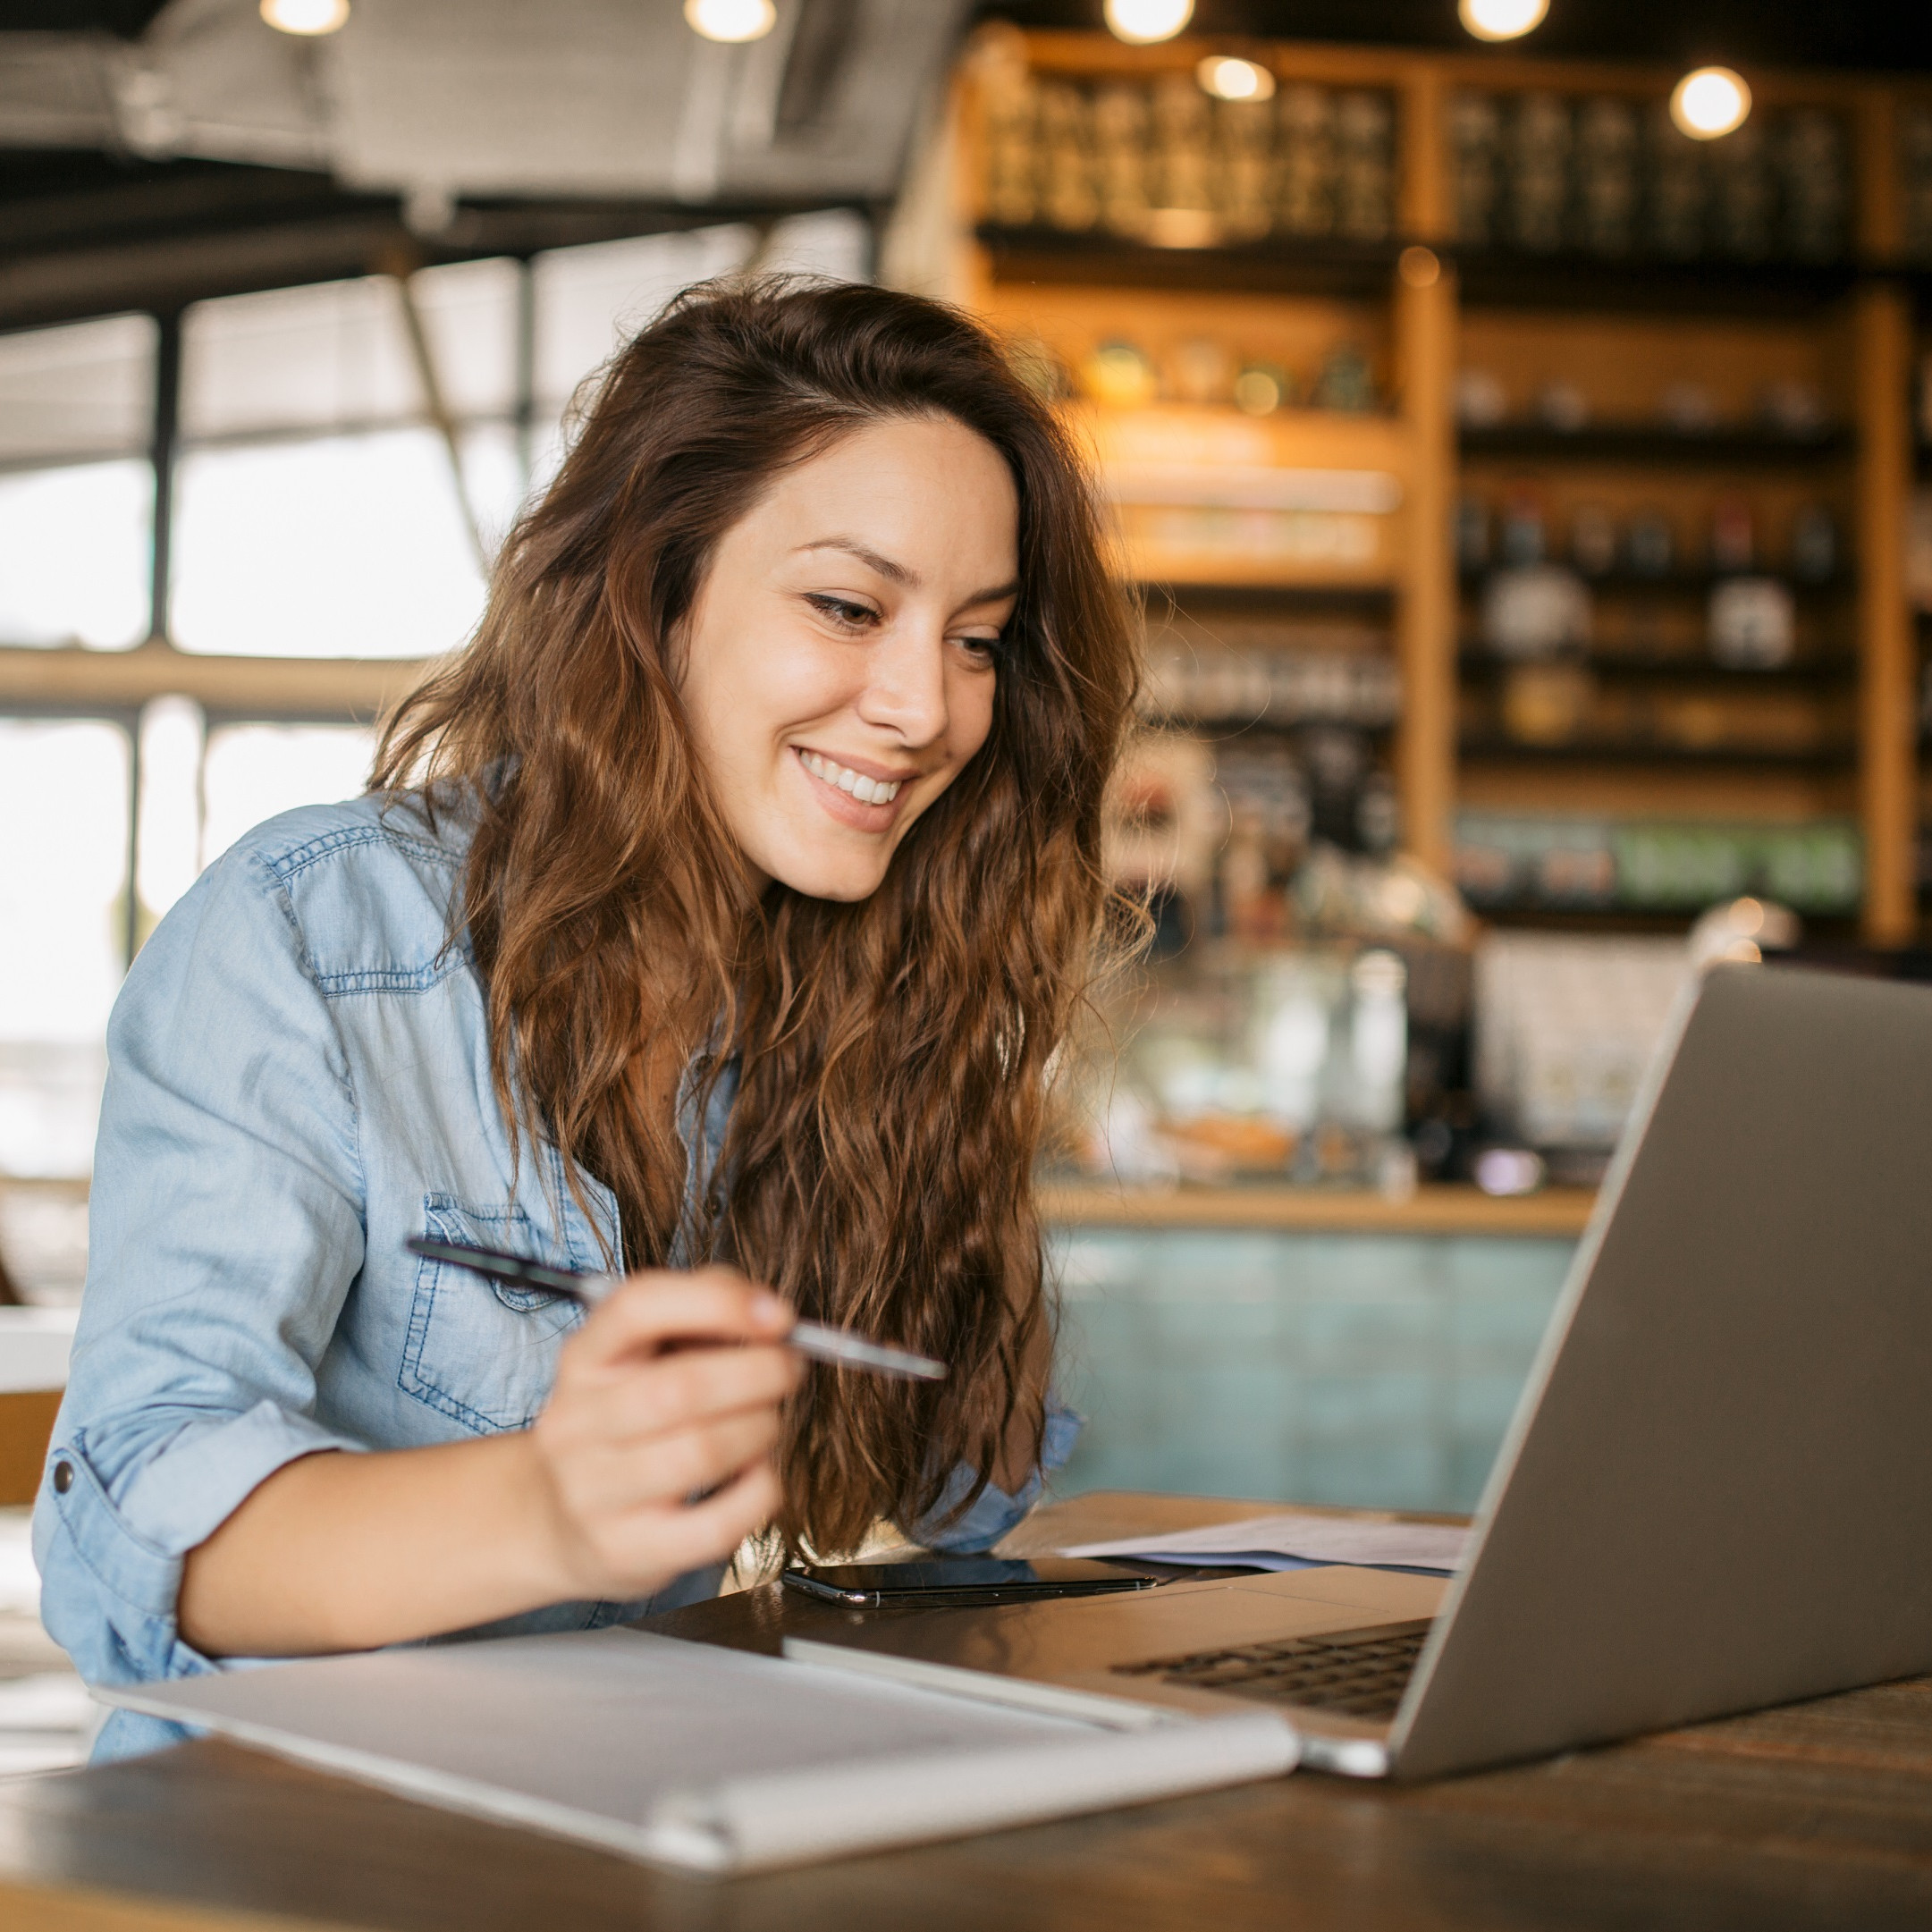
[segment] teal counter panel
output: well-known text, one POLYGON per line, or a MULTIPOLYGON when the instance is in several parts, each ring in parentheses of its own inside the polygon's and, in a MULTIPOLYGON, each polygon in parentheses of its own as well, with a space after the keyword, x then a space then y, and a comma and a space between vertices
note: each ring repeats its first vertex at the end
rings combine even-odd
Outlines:
POLYGON ((1404 1508, 1459 1510, 1472 1508, 1498 1449, 1574 1250, 1572 1240, 1543 1237, 1089 1228, 1059 1231, 1052 1244, 1063 1295, 1063 1386, 1089 1423, 1058 1492, 1117 1488, 1404 1508))

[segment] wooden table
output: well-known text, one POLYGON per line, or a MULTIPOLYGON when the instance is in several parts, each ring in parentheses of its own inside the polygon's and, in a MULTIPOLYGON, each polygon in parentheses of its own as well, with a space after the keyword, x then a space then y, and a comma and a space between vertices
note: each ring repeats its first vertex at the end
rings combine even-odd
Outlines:
MULTIPOLYGON (((1214 1932, 1451 1932, 1772 1928, 1932 1928, 1932 1679, 1863 1692, 1523 1767, 1409 1789, 1308 1776, 1119 1812, 726 1883, 665 1876, 596 1851, 431 1810, 210 1740, 136 1763, 0 1784, 0 1925, 54 1932, 178 1932, 289 1921, 410 1932, 1087 1932, 1209 1928, 1214 1932)), ((1114 1494, 1080 1498, 1039 1512, 1014 1540, 1018 1547, 1233 1518, 1255 1506, 1114 1494)), ((768 1586, 659 1620, 671 1632, 760 1649, 811 1623, 815 1608, 768 1586)))

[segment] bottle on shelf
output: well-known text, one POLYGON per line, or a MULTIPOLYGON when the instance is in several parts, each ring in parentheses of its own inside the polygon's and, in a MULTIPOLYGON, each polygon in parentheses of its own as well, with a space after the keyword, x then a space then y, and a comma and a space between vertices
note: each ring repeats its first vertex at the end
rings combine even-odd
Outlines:
POLYGON ((1633 577, 1656 580, 1669 578, 1675 564, 1675 530, 1669 517, 1658 508, 1641 509, 1631 517, 1626 527, 1624 543, 1627 565, 1633 577))
POLYGON ((1588 502, 1578 505, 1572 515, 1570 529, 1570 557, 1577 571, 1586 578, 1602 578, 1615 571, 1618 553, 1618 530, 1613 513, 1602 504, 1588 502))
POLYGON ((1827 583, 1835 576, 1838 565, 1838 539, 1836 521, 1828 507, 1821 502, 1801 504, 1793 517, 1790 546, 1792 573, 1800 582, 1813 586, 1827 583))
POLYGON ((1713 573, 1719 575, 1738 575, 1752 571, 1756 560, 1755 531, 1751 507, 1742 497, 1728 494, 1719 497, 1713 514, 1708 547, 1708 561, 1713 573))

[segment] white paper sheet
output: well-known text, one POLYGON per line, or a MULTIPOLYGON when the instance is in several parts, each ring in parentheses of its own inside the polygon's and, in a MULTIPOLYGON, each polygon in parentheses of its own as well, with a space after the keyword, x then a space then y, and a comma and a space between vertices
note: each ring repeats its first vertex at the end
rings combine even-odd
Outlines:
POLYGON ((1203 1567, 1244 1565, 1278 1571, 1334 1564, 1412 1568, 1449 1573, 1459 1565, 1466 1550, 1470 1531, 1459 1526, 1365 1520, 1296 1512, 1283 1512, 1177 1532, 1069 1546, 1056 1553, 1068 1557, 1142 1557, 1160 1563, 1203 1567))
POLYGON ((251 1744, 430 1802, 587 1841, 650 1861, 718 1872, 776 1868, 899 1843, 946 1837, 1283 1774, 1296 1762, 1295 1734, 1271 1712, 1169 1725, 1130 1734, 815 1667, 623 1629, 399 1649, 101 1691, 115 1703, 224 1733, 251 1744))

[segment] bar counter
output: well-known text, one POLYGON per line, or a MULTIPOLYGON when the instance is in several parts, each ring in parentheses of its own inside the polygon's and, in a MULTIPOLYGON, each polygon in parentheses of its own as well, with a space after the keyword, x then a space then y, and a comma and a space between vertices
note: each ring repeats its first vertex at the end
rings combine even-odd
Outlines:
POLYGON ((1371 1190, 1278 1186, 1137 1188, 1055 1182, 1042 1189, 1042 1219, 1060 1227, 1182 1228, 1348 1233, 1464 1234, 1575 1238, 1582 1234, 1596 1199, 1594 1189, 1552 1186, 1523 1196, 1494 1198, 1470 1185, 1427 1184, 1404 1198, 1388 1198, 1371 1190))
MULTIPOLYGON (((555 1926, 583 1932, 1498 1932, 1498 1928, 1820 1932, 1925 1927, 1932 1912, 1932 1679, 1890 1684, 1531 1764, 1418 1786, 1364 1784, 1313 1774, 793 1871, 721 1881, 651 1871, 601 1851, 445 1812, 211 1739, 134 1763, 15 1780, 0 1786, 0 1923, 80 1932, 514 1932, 555 1926)), ((1112 1495, 1048 1506, 1012 1539, 1013 1549, 1231 1519, 1249 1506, 1223 1500, 1112 1495)), ((667 1633, 767 1652, 824 1612, 768 1584, 661 1619, 667 1633)))

